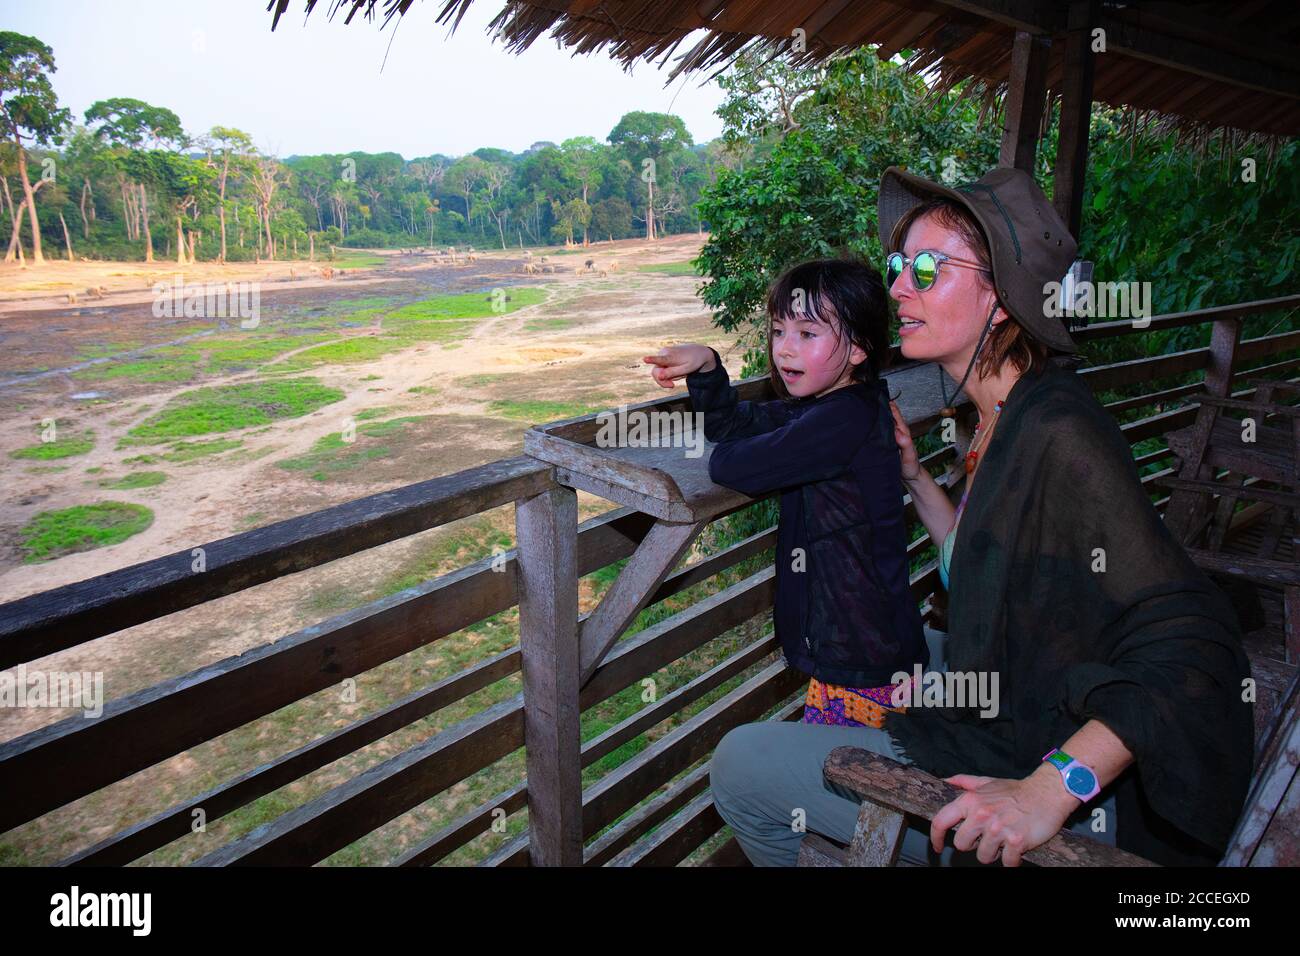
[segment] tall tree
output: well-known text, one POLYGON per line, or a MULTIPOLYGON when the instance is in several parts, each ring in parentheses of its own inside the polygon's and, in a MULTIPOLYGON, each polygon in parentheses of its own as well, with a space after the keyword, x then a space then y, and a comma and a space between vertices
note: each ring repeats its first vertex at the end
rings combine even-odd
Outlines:
POLYGON ((254 160, 251 173, 251 185, 257 197, 259 214, 265 234, 267 255, 270 260, 275 260, 275 244, 271 226, 272 204, 276 193, 287 177, 287 172, 276 158, 259 154, 254 160))
POLYGON ((217 181, 218 195, 218 207, 220 223, 220 250, 218 262, 225 264, 227 253, 226 194, 233 155, 237 162, 252 150, 252 142, 248 134, 234 128, 215 126, 210 131, 208 136, 219 151, 221 158, 220 170, 217 181))
MULTIPOLYGON (((24 137, 42 145, 60 141, 59 132, 68 121, 69 111, 59 107, 48 76, 56 71, 52 48, 35 38, 10 31, 2 31, 0 35, 0 119, 15 146, 17 168, 25 196, 25 207, 30 220, 32 235, 33 261, 38 264, 44 262, 35 196, 36 192, 29 175, 24 137)), ((13 261, 8 253, 5 261, 13 261)))
POLYGON ((621 150, 638 171, 639 179, 646 184, 647 193, 646 208, 646 239, 656 239, 656 187, 660 179, 659 167, 664 160, 692 145, 692 140, 681 118, 670 114, 635 111, 625 115, 608 136, 610 143, 621 150))
POLYGON ((588 228, 591 219, 590 208, 590 192, 599 187, 602 180, 601 168, 603 160, 600 145, 594 138, 589 136, 572 138, 563 142, 560 148, 564 158, 564 168, 581 190, 580 200, 588 210, 579 217, 583 230, 583 246, 589 245, 588 228))
POLYGON ((180 146, 187 142, 178 116, 171 110, 131 98, 111 98, 93 103, 86 113, 86 123, 93 126, 97 136, 107 144, 114 163, 122 196, 125 219, 135 224, 134 235, 128 225, 128 238, 139 239, 143 231, 146 262, 153 262, 152 234, 149 219, 147 181, 156 171, 152 163, 135 158, 144 146, 156 149, 167 145, 180 146), (134 178, 132 172, 145 179, 134 178))

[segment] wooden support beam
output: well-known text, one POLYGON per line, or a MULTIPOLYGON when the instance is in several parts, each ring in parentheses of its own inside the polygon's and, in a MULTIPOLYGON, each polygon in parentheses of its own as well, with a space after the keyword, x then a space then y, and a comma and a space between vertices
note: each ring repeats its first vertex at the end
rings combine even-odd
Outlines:
POLYGON ((516 508, 521 663, 523 675, 526 761, 530 836, 529 851, 532 865, 581 865, 583 847, 577 596, 576 537, 577 521, 576 491, 557 485, 544 493, 518 501, 516 508))
POLYGON ((581 627, 579 641, 581 652, 580 685, 586 682, 614 644, 649 601, 653 593, 681 559, 707 522, 676 524, 657 521, 603 597, 599 605, 581 627))
MULTIPOLYGON (((1300 77, 1293 66, 1274 65, 1276 50, 1270 50, 1262 56, 1254 52, 1248 57, 1223 49, 1212 49, 1203 44, 1153 29, 1152 23, 1142 21, 1142 8, 1137 8, 1136 15, 1101 13, 1097 24, 1105 31, 1107 50, 1245 89, 1254 89, 1294 99, 1300 98, 1300 77)), ((1058 35, 1066 29, 1068 11, 1061 4, 1036 2, 1032 0, 940 0, 944 5, 1011 27, 1018 32, 1047 35, 1058 35)))
POLYGON ((907 826, 902 814, 865 800, 861 804, 852 840, 846 855, 845 865, 857 867, 890 867, 896 865, 907 826))
POLYGON ((1051 37, 1034 35, 1023 31, 1017 31, 1014 41, 1007 92, 1004 103, 1005 122, 999 161, 999 166, 1019 168, 1032 174, 1043 111, 1046 82, 1046 70, 1051 37))
POLYGON ((1080 0, 1072 4, 1069 13, 1069 31, 1064 40, 1064 72, 1061 85, 1061 113, 1054 179, 1053 203, 1072 236, 1079 237, 1087 165, 1088 139, 1093 95, 1094 55, 1091 50, 1091 28, 1096 21, 1099 5, 1098 0, 1080 0))
MULTIPOLYGON (((1237 318, 1217 319, 1212 328, 1209 363, 1206 368, 1204 383, 1205 391, 1211 396, 1227 398, 1231 393, 1231 385, 1243 321, 1237 318)), ((1190 546, 1199 530, 1199 518, 1207 506, 1209 496, 1201 491, 1177 490, 1171 496, 1164 518, 1165 524, 1181 545, 1190 546)), ((1193 481, 1208 480, 1214 478, 1214 468, 1202 460, 1209 446, 1211 434, 1218 417, 1218 409, 1210 403, 1203 403, 1198 410, 1191 444, 1191 456, 1182 461, 1178 477, 1193 481)))

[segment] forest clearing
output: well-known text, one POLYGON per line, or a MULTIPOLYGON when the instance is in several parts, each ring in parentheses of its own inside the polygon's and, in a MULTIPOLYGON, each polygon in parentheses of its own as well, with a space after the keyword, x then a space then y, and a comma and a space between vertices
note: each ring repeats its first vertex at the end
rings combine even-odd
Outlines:
MULTIPOLYGON (((540 251, 555 263, 620 262, 619 271, 526 276, 520 255, 487 251, 474 264, 428 266, 418 257, 388 250, 372 252, 383 264, 351 271, 345 279, 286 278, 302 262, 227 266, 232 277, 261 276, 263 319, 257 330, 196 328, 194 320, 156 320, 135 288, 166 269, 124 278, 141 264, 101 263, 75 281, 119 283, 100 304, 73 310, 49 302, 16 300, 14 271, 0 305, 5 347, 0 362, 0 433, 8 473, 0 508, 0 601, 15 598, 335 504, 521 453, 527 426, 660 395, 639 359, 644 352, 678 340, 709 341, 725 355, 732 337, 712 326, 688 264, 703 240, 690 234, 655 241, 621 240, 584 249, 540 251), (143 443, 134 432, 161 409, 179 407, 198 389, 235 389, 236 411, 267 401, 260 388, 308 379, 325 391, 319 404, 256 426, 221 428, 143 443), (117 544, 32 557, 21 533, 37 517, 109 500, 150 509, 150 523, 117 544), (383 342, 395 314, 433 302, 451 308, 484 299, 497 287, 522 303, 501 314, 470 308, 466 319, 446 319, 438 333, 383 342), (13 457, 39 443, 40 419, 52 417, 73 449, 67 456, 13 457), (355 422, 355 441, 340 439, 348 418, 355 422), (70 372, 90 355, 107 360, 70 372), (40 364, 51 374, 29 379, 40 364)), ((111 698, 244 651, 513 543, 513 508, 504 507, 155 621, 47 659, 42 667, 112 672, 111 698)), ((86 839, 106 835, 148 801, 162 808, 176 781, 199 768, 191 754, 101 793, 92 807, 74 806, 37 824, 67 826, 67 833, 11 834, 9 839, 43 849, 27 863, 54 862, 86 839), (85 831, 82 814, 93 814, 100 824, 85 831)), ((475 628, 372 676, 396 695, 413 682, 454 672, 512 629, 506 615, 488 628, 475 628)), ((299 721, 324 720, 327 695, 299 714, 260 727, 254 753, 224 741, 215 748, 234 763, 203 761, 203 778, 246 767, 255 753, 280 753, 299 721)), ((54 708, 0 709, 0 737, 15 738, 64 716, 54 708)), ((609 504, 583 492, 579 502, 581 519, 608 509, 609 504)), ((584 607, 594 603, 610 576, 584 582, 584 607)))

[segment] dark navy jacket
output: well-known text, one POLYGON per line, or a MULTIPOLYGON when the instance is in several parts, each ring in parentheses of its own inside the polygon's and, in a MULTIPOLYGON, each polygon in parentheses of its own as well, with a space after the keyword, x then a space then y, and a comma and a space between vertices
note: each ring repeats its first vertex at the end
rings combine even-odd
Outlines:
POLYGON ((704 413, 705 439, 711 442, 710 477, 716 483, 757 498, 777 489, 781 492, 776 554, 775 630, 788 664, 822 681, 856 687, 885 685, 897 671, 911 672, 917 661, 927 668, 929 656, 919 611, 910 589, 900 463, 885 383, 854 383, 819 397, 761 402, 740 401, 715 349, 715 370, 685 377, 695 411, 704 413))

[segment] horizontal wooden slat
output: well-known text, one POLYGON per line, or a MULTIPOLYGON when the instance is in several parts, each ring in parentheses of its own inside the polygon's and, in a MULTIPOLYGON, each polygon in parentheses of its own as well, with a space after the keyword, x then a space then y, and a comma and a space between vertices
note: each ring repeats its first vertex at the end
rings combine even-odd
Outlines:
POLYGON ((707 792, 698 796, 668 822, 657 829, 651 837, 640 842, 617 858, 611 865, 621 867, 674 867, 725 825, 714 804, 712 794, 707 792))
MULTIPOLYGON (((650 829, 659 825, 708 788, 710 762, 705 762, 671 784, 669 788, 626 816, 589 845, 584 852, 584 866, 602 866, 614 861, 613 865, 621 865, 622 853, 650 829)), ((705 797, 711 802, 711 798, 706 792, 705 797)))
POLYGON ((197 861, 198 866, 241 865, 266 865, 316 862, 470 775, 483 765, 485 757, 496 760, 519 748, 523 732, 523 702, 521 693, 482 710, 471 717, 355 777, 318 798, 288 812, 197 861))
MULTIPOLYGON (((597 832, 636 805, 645 794, 668 781, 715 748, 717 741, 733 727, 756 720, 806 682, 807 677, 778 661, 620 766, 583 793, 584 832, 597 832)), ((483 865, 526 865, 528 858, 528 834, 524 834, 497 850, 483 865)))
POLYGON ((123 865, 191 832, 193 812, 201 808, 208 823, 369 744, 519 670, 519 652, 517 646, 481 662, 426 689, 407 696, 391 706, 194 797, 102 841, 66 859, 59 865, 123 865))
POLYGON ((339 505, 198 546, 202 548, 205 570, 194 571, 195 553, 188 549, 0 605, 0 668, 10 667, 283 576, 300 571, 541 492, 551 481, 551 467, 521 455, 339 505))
POLYGON ((1193 372, 1207 367, 1212 359, 1210 349, 1206 347, 1081 369, 1076 373, 1094 392, 1144 383, 1154 380, 1193 372))
MULTIPOLYGON (((358 778, 321 796, 200 860, 210 864, 248 863, 294 865, 314 863, 449 786, 442 762, 453 759, 460 774, 452 783, 523 744, 522 698, 512 698, 514 709, 494 705, 495 725, 480 725, 478 715, 370 769, 358 778), (470 738, 479 749, 463 749, 470 738)), ((640 678, 771 606, 773 572, 769 567, 617 645, 583 690, 581 707, 590 707, 640 678)))
MULTIPOLYGON (((519 647, 515 646, 396 704, 209 791, 177 805, 64 860, 63 865, 121 865, 188 833, 194 808, 202 808, 209 822, 321 767, 520 669, 519 647)), ((652 594, 648 603, 655 604, 774 545, 775 528, 753 535, 673 573, 652 594)))
MULTIPOLYGON (((72 717, 0 745, 0 827, 0 832, 300 699, 477 622, 517 603, 513 550, 501 561, 493 556, 277 640, 109 703, 95 721, 72 717), (78 766, 78 774, 59 773, 66 766, 78 766)), ((622 509, 584 521, 579 534, 579 573, 590 573, 628 554, 653 522, 649 516, 622 509)))
POLYGON ((1151 317, 1150 324, 1140 328, 1135 327, 1132 319, 1093 324, 1085 328, 1071 331, 1071 335, 1077 342, 1084 343, 1099 339, 1136 334, 1145 335, 1158 331, 1203 324, 1220 319, 1239 318, 1293 308, 1300 308, 1300 295, 1285 296, 1176 313, 1168 313, 1151 317))

